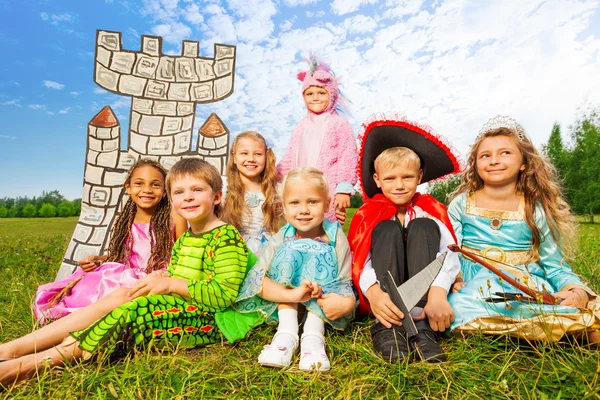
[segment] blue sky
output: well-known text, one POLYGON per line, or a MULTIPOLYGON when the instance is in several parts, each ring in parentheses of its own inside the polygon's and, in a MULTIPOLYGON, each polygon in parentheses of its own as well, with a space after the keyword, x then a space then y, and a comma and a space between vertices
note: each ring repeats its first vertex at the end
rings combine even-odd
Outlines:
POLYGON ((546 141, 554 121, 561 123, 566 134, 579 106, 600 104, 600 1, 495 1, 253 0, 207 1, 183 0, 64 0, 60 1, 0 0, 0 197, 35 196, 55 188, 69 198, 81 197, 87 124, 104 105, 112 105, 125 132, 131 99, 103 92, 92 80, 96 28, 122 32, 124 49, 139 50, 141 33, 162 36, 164 53, 179 53, 182 40, 199 40, 202 55, 212 56, 214 42, 237 45, 235 93, 223 102, 197 106, 195 131, 213 110, 234 133, 246 129, 259 130, 274 141, 276 153, 281 156, 294 126, 305 113, 295 73, 305 68, 303 58, 313 51, 329 62, 342 81, 344 93, 351 103, 349 119, 357 132, 363 120, 375 112, 398 111, 421 123, 429 123, 464 155, 482 123, 496 114, 507 114, 519 120, 538 145, 546 141))

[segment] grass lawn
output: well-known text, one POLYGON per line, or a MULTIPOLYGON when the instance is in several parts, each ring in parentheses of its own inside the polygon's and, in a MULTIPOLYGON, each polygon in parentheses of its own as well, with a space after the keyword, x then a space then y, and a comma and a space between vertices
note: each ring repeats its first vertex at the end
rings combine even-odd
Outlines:
MULTIPOLYGON (((46 398, 67 399, 90 398, 156 399, 239 398, 336 398, 349 399, 372 398, 443 398, 504 399, 512 398, 539 399, 600 399, 600 351, 574 345, 539 344, 535 347, 503 337, 489 337, 451 338, 442 342, 450 361, 438 365, 405 362, 391 365, 377 358, 371 349, 368 321, 355 323, 347 332, 327 332, 328 351, 333 369, 327 373, 307 373, 297 370, 297 356, 291 369, 281 370, 262 368, 257 365, 256 358, 263 345, 268 343, 274 332, 274 327, 263 327, 253 332, 248 339, 233 346, 225 343, 187 351, 180 351, 173 355, 148 351, 113 365, 102 365, 98 362, 69 366, 62 371, 53 371, 31 381, 0 392, 0 398, 46 398)), ((37 286, 53 280, 77 219, 0 219, 0 273, 1 279, 0 302, 0 343, 30 332, 34 325, 30 305, 37 286)), ((579 256, 573 266, 596 290, 600 289, 600 224, 580 224, 579 256)))

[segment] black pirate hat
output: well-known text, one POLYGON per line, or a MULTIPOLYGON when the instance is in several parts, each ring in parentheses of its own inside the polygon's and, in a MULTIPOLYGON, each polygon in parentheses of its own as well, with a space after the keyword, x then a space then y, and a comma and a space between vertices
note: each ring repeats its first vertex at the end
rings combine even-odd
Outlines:
POLYGON ((370 198, 382 191, 377 187, 373 177, 375 171, 374 162, 378 155, 388 148, 397 147, 406 147, 412 150, 419 156, 423 172, 422 183, 441 178, 446 175, 461 172, 460 159, 455 155, 451 146, 445 143, 445 139, 433 132, 432 128, 412 122, 404 118, 395 116, 377 116, 371 118, 362 125, 359 135, 359 154, 358 173, 363 194, 370 198))

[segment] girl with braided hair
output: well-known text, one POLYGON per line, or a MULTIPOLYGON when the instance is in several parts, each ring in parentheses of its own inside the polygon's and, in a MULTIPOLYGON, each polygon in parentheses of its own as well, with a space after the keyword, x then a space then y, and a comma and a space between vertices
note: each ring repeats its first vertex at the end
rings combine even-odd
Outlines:
MULTIPOLYGON (((137 280, 151 273, 161 273, 166 270, 174 240, 172 228, 171 208, 165 189, 166 170, 156 161, 148 159, 141 159, 136 162, 127 175, 124 185, 129 198, 113 226, 107 255, 86 257, 78 261, 80 268, 70 276, 58 281, 42 285, 38 288, 33 306, 34 315, 42 325, 60 318, 95 302, 120 287, 132 287, 137 280)), ((187 227, 183 219, 177 218, 179 234, 183 233, 187 227)))

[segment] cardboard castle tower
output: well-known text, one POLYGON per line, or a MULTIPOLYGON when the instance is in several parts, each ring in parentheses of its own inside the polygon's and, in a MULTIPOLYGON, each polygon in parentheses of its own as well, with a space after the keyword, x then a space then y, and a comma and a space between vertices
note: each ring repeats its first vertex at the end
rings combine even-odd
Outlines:
POLYGON ((192 131, 194 124, 196 105, 220 101, 233 93, 235 69, 235 46, 214 44, 214 58, 199 57, 199 43, 195 41, 183 41, 181 56, 168 56, 161 53, 162 37, 143 35, 141 52, 121 49, 121 33, 97 30, 94 79, 99 86, 113 93, 132 97, 128 135, 128 148, 121 151, 121 131, 119 122, 110 107, 105 107, 89 122, 81 214, 56 279, 60 279, 72 273, 78 266, 77 261, 89 255, 105 254, 108 246, 110 229, 128 197, 123 186, 129 168, 141 157, 157 159, 167 170, 182 157, 199 157, 211 163, 224 175, 228 157, 229 131, 215 113, 211 114, 199 130, 196 148, 192 148, 192 131))

